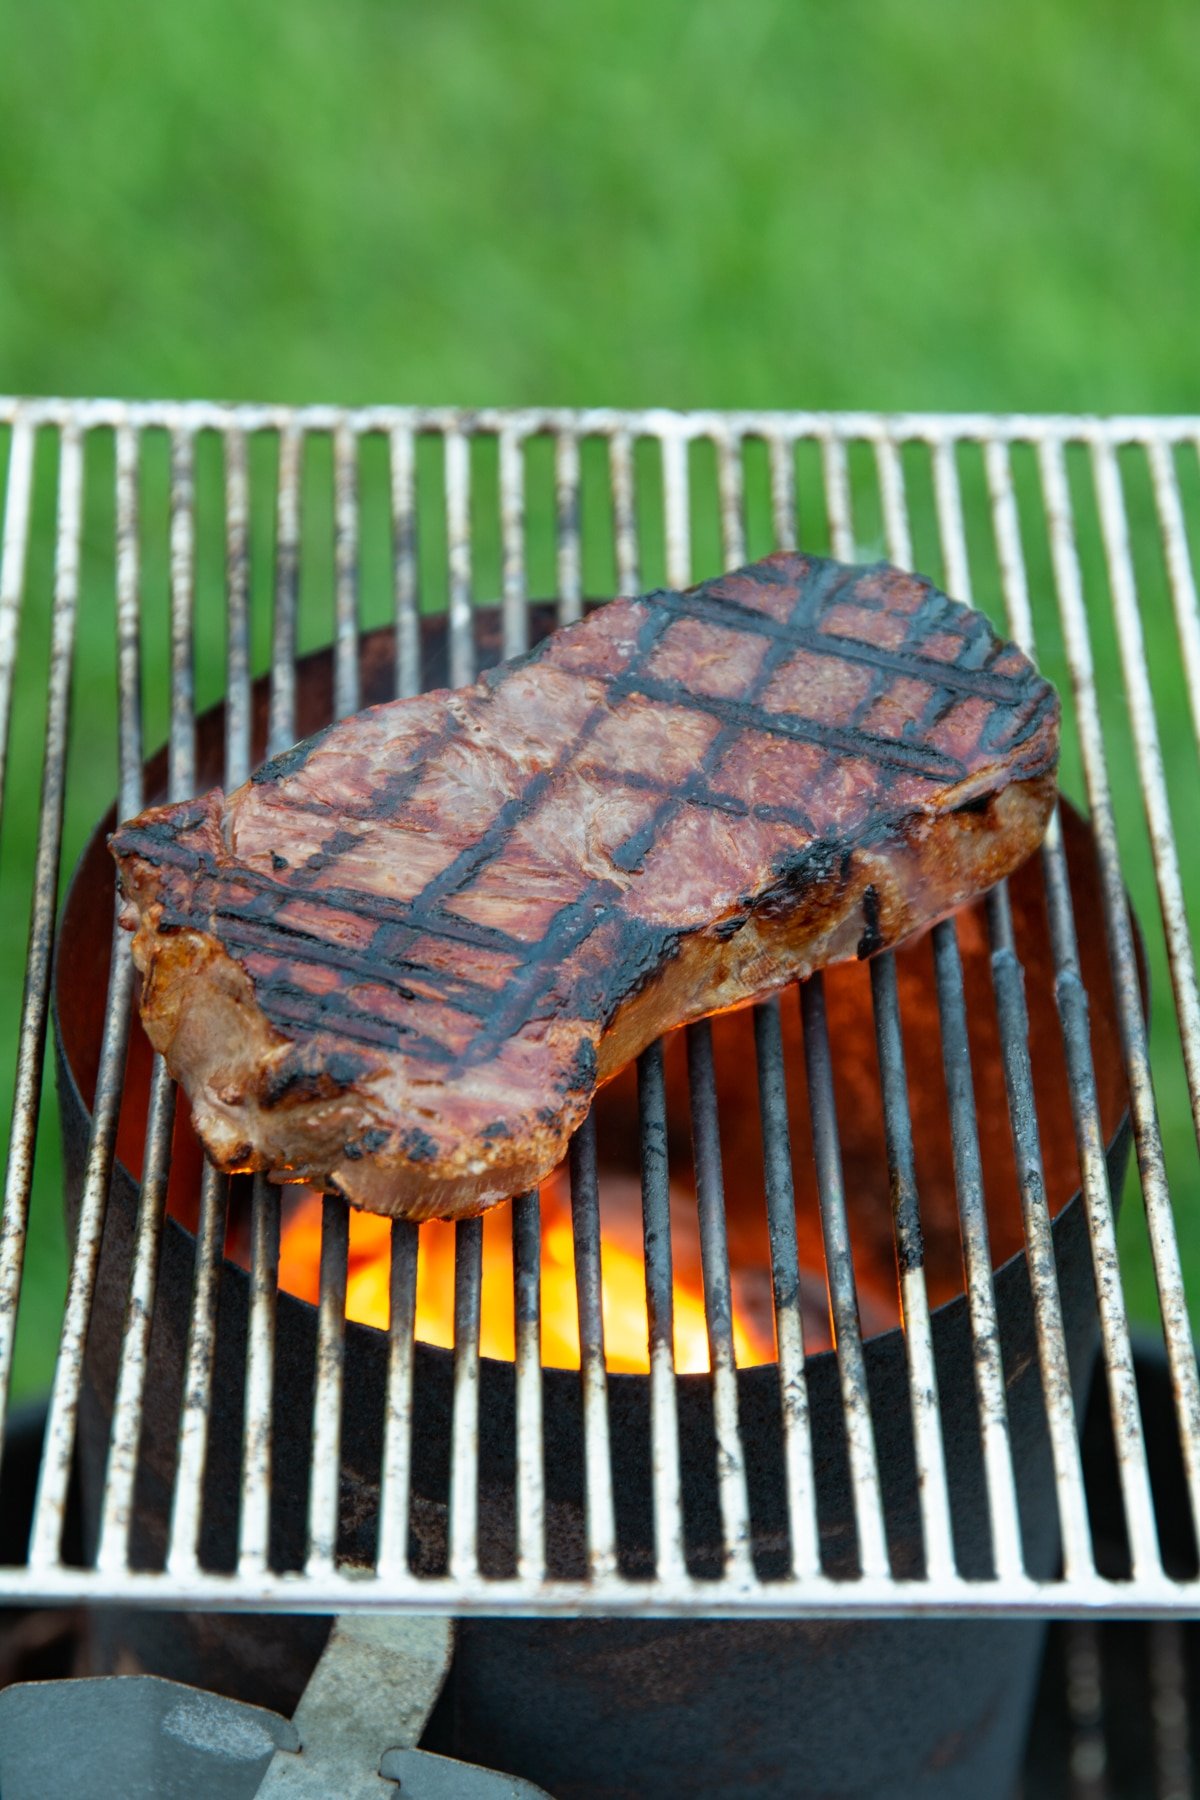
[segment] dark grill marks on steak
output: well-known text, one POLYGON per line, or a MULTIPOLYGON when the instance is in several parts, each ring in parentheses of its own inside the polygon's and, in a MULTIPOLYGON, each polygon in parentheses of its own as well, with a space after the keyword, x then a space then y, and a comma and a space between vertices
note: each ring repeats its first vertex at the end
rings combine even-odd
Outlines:
MULTIPOLYGON (((733 740, 737 725, 730 719, 703 754, 695 774, 688 776, 675 795, 665 798, 645 825, 612 853, 614 865, 623 870, 637 869, 665 826, 707 781, 733 740)), ((793 652, 794 641, 789 632, 798 634, 801 622, 815 605, 814 590, 836 589, 847 579, 845 570, 832 579, 835 565, 828 565, 819 578, 801 587, 785 628, 764 635, 775 639, 769 643, 758 673, 752 680, 742 705, 753 710, 782 662, 793 652)), ((698 698, 680 682, 650 684, 640 670, 615 684, 618 692, 639 692, 648 697, 662 698, 672 705, 698 704, 698 698)), ((656 592, 648 600, 671 615, 694 616, 684 596, 656 592)), ((714 609, 723 616, 737 611, 736 606, 714 609)))
MULTIPOLYGON (((868 955, 962 898, 954 832, 970 832, 980 799, 994 880, 1032 847, 1046 810, 1057 749, 1057 698, 1020 652, 920 578, 783 555, 681 594, 662 591, 611 606, 487 675, 472 689, 393 704, 318 734, 260 768, 247 790, 147 813, 115 834, 113 847, 142 925, 139 962, 148 965, 171 934, 200 934, 244 971, 267 1027, 292 1046, 255 1104, 278 1109, 315 1081, 314 1046, 358 1058, 351 1080, 325 1084, 364 1104, 341 1141, 356 1171, 437 1164, 449 1193, 457 1137, 479 1162, 514 1168, 512 1144, 558 1106, 557 1149, 594 1083, 595 1039, 698 937, 732 951, 754 920, 786 920, 822 896, 809 933, 819 938, 845 897, 855 908, 853 937, 830 953, 868 955), (921 868, 926 894, 900 897, 858 862, 901 853, 916 820, 944 820, 946 875, 921 868), (421 1156, 413 1155, 415 1121, 370 1110, 390 1052, 414 1087, 430 1089, 421 1156), (545 1093, 518 1094, 520 1060, 563 1020, 587 1029, 566 1062, 546 1051, 545 1093), (986 816, 993 797, 1020 783, 1041 795, 1010 844, 986 816), (556 811, 596 797, 576 864, 555 838, 556 811), (513 1085, 511 1116, 450 1103, 496 1071, 501 1092, 513 1085), (712 876, 712 911, 675 893, 674 876, 712 876), (950 824, 952 794, 966 815, 950 824)), ((322 1151, 283 1156, 242 1119, 237 1131, 266 1165, 321 1172, 322 1151)), ((474 1203, 496 1197, 478 1170, 456 1188, 474 1203)), ((769 988, 803 966, 804 941, 784 957, 769 988)))
MULTIPOLYGON (((588 937, 605 916, 609 902, 619 899, 621 890, 610 882, 592 881, 575 904, 559 913, 541 946, 532 977, 520 983, 479 1034, 468 1053, 470 1061, 480 1062, 521 1023, 555 977, 558 963, 588 937)), ((677 793, 665 796, 642 826, 610 851, 610 860, 617 870, 628 873, 638 869, 667 824, 688 802, 693 785, 706 779, 731 743, 736 728, 727 724, 706 749, 696 772, 682 783, 677 793)), ((648 693, 649 685, 641 671, 648 653, 661 641, 672 621, 671 595, 651 594, 646 602, 654 609, 640 633, 633 670, 609 686, 616 694, 648 693)), ((789 651, 786 638, 771 645, 745 699, 751 708, 789 651)), ((628 982, 627 966, 631 955, 646 957, 648 944, 627 945, 614 961, 624 984, 628 982)), ((566 760, 572 760, 591 735, 603 714, 595 708, 566 760)), ((663 696, 673 705, 692 705, 697 698, 676 681, 663 696)), ((671 934, 652 933, 653 962, 661 961, 671 934)), ((814 603, 803 585, 791 615, 792 620, 814 603)), ((827 586, 832 573, 844 581, 847 572, 829 564, 813 587, 827 586)), ((604 1006, 602 991, 591 1002, 598 1012, 604 1006)))

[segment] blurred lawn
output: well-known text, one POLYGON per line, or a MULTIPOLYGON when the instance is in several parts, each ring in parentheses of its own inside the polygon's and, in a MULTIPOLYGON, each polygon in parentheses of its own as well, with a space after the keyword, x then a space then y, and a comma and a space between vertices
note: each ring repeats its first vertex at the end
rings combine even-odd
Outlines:
MULTIPOLYGON (((1182 0, 1146 9, 1045 0, 963 7, 946 0, 843 4, 596 0, 586 9, 528 0, 422 8, 366 0, 115 5, 47 1, 9 11, 0 68, 0 388, 12 391, 324 400, 1200 411, 1196 326, 1200 203, 1195 139, 1200 12, 1182 0)), ((27 919, 50 572, 41 548, 30 563, 0 897, 0 1019, 15 1020, 27 919)), ((113 676, 110 598, 88 610, 79 659, 66 866, 116 786, 109 730, 113 676)), ((52 1119, 41 1143, 19 1386, 46 1379, 62 1279, 52 1119)), ((1200 1288, 1200 1230, 1192 1219, 1194 1155, 1184 1089, 1174 1080, 1162 1100, 1193 1288, 1200 1288)), ((146 548, 148 743, 162 734, 165 567, 161 545, 146 548)), ((111 586, 111 469, 89 467, 84 596, 111 586)), ((1168 774, 1194 812, 1195 766, 1178 667, 1160 696, 1168 774)), ((220 553, 200 569, 201 701, 219 687, 220 553)), ((1171 627, 1158 576, 1151 646, 1169 668, 1171 627)), ((1140 817, 1128 756, 1113 771, 1123 820, 1140 817)), ((1132 851, 1130 876, 1143 914, 1155 908, 1144 850, 1132 851)), ((1119 714, 1110 629, 1098 627, 1101 681, 1119 714)), ((1156 1052, 1175 1055, 1160 954, 1156 1052)), ((1152 1305, 1141 1240, 1130 1245, 1137 1303, 1152 1305)), ((37 545, 47 541, 54 471, 43 465, 37 545)), ((148 470, 145 510, 162 512, 162 471, 148 470)), ((378 570, 364 566, 364 593, 387 579, 382 521, 378 570)), ((11 1069, 14 1025, 4 1024, 0 1063, 11 1069)), ((216 464, 199 481, 219 506, 216 464)), ((1200 868, 1185 828, 1188 881, 1200 868)))

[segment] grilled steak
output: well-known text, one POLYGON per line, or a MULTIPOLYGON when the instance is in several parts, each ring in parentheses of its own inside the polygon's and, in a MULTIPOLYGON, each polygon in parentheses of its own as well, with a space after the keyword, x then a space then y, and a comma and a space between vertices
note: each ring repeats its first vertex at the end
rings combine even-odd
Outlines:
POLYGON ((762 995, 837 959, 866 956, 917 931, 1014 869, 1038 843, 1053 800, 1058 735, 1058 698, 1021 652, 927 582, 883 565, 859 570, 816 558, 780 555, 693 589, 613 602, 467 687, 371 708, 271 760, 239 791, 151 809, 113 835, 149 1037, 188 1091, 200 1136, 218 1165, 316 1183, 374 1210, 412 1218, 465 1216, 538 1181, 559 1160, 597 1085, 669 1027, 762 995))

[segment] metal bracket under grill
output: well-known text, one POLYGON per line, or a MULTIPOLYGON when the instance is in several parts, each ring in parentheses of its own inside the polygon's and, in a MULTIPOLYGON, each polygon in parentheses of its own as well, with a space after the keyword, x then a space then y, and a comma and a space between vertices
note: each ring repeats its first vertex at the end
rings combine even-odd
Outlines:
POLYGON ((364 1567, 338 1548, 346 1360, 346 1216, 340 1201, 324 1207, 303 1566, 278 1568, 270 1544, 280 1196, 260 1181, 253 1196, 236 1554, 231 1568, 206 1565, 203 1536, 227 1182, 205 1170, 162 1559, 140 1567, 132 1553, 174 1112, 166 1070, 155 1067, 103 1481, 86 1555, 67 1560, 64 1541, 120 1108, 132 979, 126 954, 114 960, 80 1205, 27 1556, 0 1571, 0 1596, 19 1602, 80 1597, 188 1607, 339 1611, 369 1605, 438 1612, 801 1616, 966 1611, 1195 1613, 1200 1601, 1194 1554, 1164 1558, 1134 1373, 1123 1264, 1154 1289, 1175 1410, 1178 1477, 1200 1534, 1200 1390, 1169 1188, 1190 1197, 1200 1123, 1200 1005, 1184 889, 1200 872, 1172 820, 1194 803, 1200 733, 1200 626, 1191 547, 1200 529, 1199 419, 275 407, 0 399, 0 747, 8 904, 31 907, 0 1242, 0 1433, 10 1397, 18 1330, 27 1248, 61 1204, 51 1144, 37 1144, 62 855, 76 851, 106 800, 86 764, 101 746, 68 738, 94 658, 114 661, 118 699, 112 725, 122 818, 143 800, 143 735, 169 722, 169 792, 185 798, 196 784, 196 690, 223 636, 227 782, 250 772, 252 669, 270 639, 269 753, 294 741, 297 653, 305 635, 333 642, 335 712, 359 705, 358 634, 365 622, 394 629, 396 691, 418 689, 422 614, 446 611, 451 683, 472 679, 479 604, 497 602, 505 655, 528 647, 530 594, 555 591, 562 622, 580 617, 585 594, 682 585, 780 546, 915 566, 993 615, 1064 690, 1064 784, 1090 812, 1140 1187, 1117 1240, 1061 820, 1053 821, 1043 853, 1046 906, 1126 1551, 1120 1572, 1098 1566, 1031 1090, 1023 980, 1005 891, 988 900, 990 957, 1022 1208, 1062 1573, 1027 1567, 991 1261, 955 925, 937 927, 934 963, 961 1226, 989 1568, 963 1573, 956 1552, 892 957, 877 961, 873 987, 896 1230, 919 1567, 896 1566, 860 1326, 822 980, 806 983, 799 1000, 854 1542, 850 1564, 834 1566, 822 1544, 795 1251, 778 1016, 763 1007, 756 1022, 779 1377, 779 1467, 787 1526, 782 1565, 765 1574, 757 1554, 734 1344, 710 1029, 692 1028, 688 1053, 711 1371, 711 1454, 721 1540, 718 1569, 699 1572, 688 1551, 671 1328, 667 1171, 658 1142, 662 1066, 648 1052, 641 1079, 649 1348, 647 1477, 656 1552, 649 1572, 623 1567, 604 1343, 595 1133, 580 1131, 571 1162, 579 1330, 583 1571, 556 1574, 548 1550, 536 1195, 514 1202, 513 1547, 511 1571, 486 1573, 479 1553, 481 1228, 458 1226, 444 1568, 419 1573, 411 1558, 417 1230, 394 1227, 375 1558, 364 1567), (1139 907, 1160 1018, 1148 1026, 1126 883, 1139 907), (40 804, 34 821, 18 787, 42 727, 40 804), (166 664, 170 699, 140 671, 166 664), (257 569, 273 522, 273 578, 257 569))

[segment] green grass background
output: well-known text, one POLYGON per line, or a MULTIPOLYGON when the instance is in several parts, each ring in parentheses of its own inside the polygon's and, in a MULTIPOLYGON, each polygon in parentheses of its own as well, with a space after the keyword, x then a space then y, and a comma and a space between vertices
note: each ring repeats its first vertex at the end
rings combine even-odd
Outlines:
MULTIPOLYGON (((965 6, 946 0, 720 0, 407 3, 193 0, 188 6, 45 1, 10 10, 0 29, 0 387, 12 391, 310 400, 1200 411, 1196 326, 1200 223, 1196 130, 1200 13, 1191 2, 1021 0, 965 6)), ((48 637, 54 466, 42 445, 0 870, 0 1063, 11 1070, 27 920, 48 637)), ((82 614, 64 867, 114 792, 111 448, 89 453, 82 614)), ((1129 465, 1131 519, 1166 760, 1190 888, 1198 881, 1195 751, 1143 469, 1129 465)), ((1152 926, 1156 911, 1086 467, 1072 466, 1118 812, 1135 901, 1152 926)), ((48 1106, 40 1145, 17 1387, 47 1379, 64 1273, 53 1106, 48 1106)), ((1160 1098, 1186 1258, 1200 1288, 1194 1147, 1161 949, 1152 932, 1160 1098)), ((152 448, 145 467, 146 741, 165 732, 165 457, 152 448)), ((312 454, 304 641, 329 638, 328 460, 312 454)), ((221 691, 220 532, 201 537, 197 608, 200 703, 221 691)), ((364 462, 363 603, 367 618, 387 616, 387 518, 370 482, 364 462)), ((270 505, 255 505, 256 648, 264 660, 269 603, 270 505)), ((550 591, 550 512, 536 496, 537 453, 531 458, 530 585, 550 591)), ((1135 1303, 1151 1314, 1154 1293, 1135 1198, 1122 1223, 1135 1303)), ((938 572, 926 466, 910 462, 919 563, 938 572)), ((869 467, 853 466, 858 532, 864 550, 883 548, 869 467)), ((200 447, 201 514, 220 517, 220 470, 215 446, 200 447)), ((980 599, 997 602, 986 541, 973 535, 980 599)), ((1045 544, 1030 526, 1034 591, 1050 591, 1045 544)), ((963 469, 969 518, 984 519, 978 466, 963 469)), ((1051 608, 1042 653, 1051 675, 1065 670, 1051 608)), ((1194 460, 1180 463, 1191 524, 1200 512, 1194 460)), ((423 533, 430 584, 439 579, 438 519, 423 533)), ((586 572, 594 592, 612 578, 601 557, 586 572)), ((699 504, 699 559, 716 553, 699 504)), ((478 591, 496 579, 484 542, 478 591)), ((266 494, 272 469, 259 458, 255 493, 266 494)), ((1065 784, 1081 793, 1077 760, 1068 755, 1065 784)))

